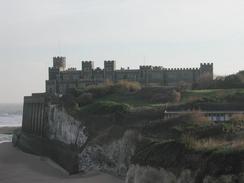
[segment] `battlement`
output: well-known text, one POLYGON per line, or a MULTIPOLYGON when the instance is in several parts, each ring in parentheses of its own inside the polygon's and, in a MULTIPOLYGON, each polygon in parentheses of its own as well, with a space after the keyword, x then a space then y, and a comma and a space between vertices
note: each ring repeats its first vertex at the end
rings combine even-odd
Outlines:
POLYGON ((94 62, 92 61, 82 61, 82 69, 83 71, 88 70, 93 70, 94 68, 94 62))
POLYGON ((92 61, 82 61, 83 64, 94 64, 94 62, 92 61))
POLYGON ((53 57, 53 67, 58 69, 62 71, 65 70, 66 66, 66 57, 61 57, 57 56, 59 57, 53 57))
POLYGON ((152 70, 153 68, 153 66, 151 65, 142 65, 141 67, 140 65, 140 70, 152 70))
POLYGON ((163 70, 165 68, 161 66, 155 66, 154 65, 153 70, 163 70))
POLYGON ((104 63, 109 63, 107 64, 111 63, 110 64, 117 62, 114 60, 105 60, 104 63))
POLYGON ((214 63, 202 63, 201 62, 200 67, 209 66, 211 66, 212 68, 213 64, 214 63))
POLYGON ((198 68, 168 68, 165 70, 170 71, 197 71, 200 69, 198 68))
POLYGON ((69 68, 64 72, 68 72, 77 71, 77 69, 73 67, 69 68))
POLYGON ((108 60, 104 61, 104 70, 107 71, 114 71, 116 68, 116 61, 114 60, 108 60))

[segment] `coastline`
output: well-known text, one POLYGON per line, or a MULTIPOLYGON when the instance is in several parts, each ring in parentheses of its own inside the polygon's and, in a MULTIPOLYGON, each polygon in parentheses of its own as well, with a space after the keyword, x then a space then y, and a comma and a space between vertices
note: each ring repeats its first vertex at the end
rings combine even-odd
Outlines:
POLYGON ((119 183, 123 183, 124 181, 110 175, 98 172, 93 172, 86 174, 79 174, 70 176, 59 168, 58 166, 49 160, 49 159, 29 154, 25 153, 14 147, 13 147, 12 143, 9 142, 5 143, 0 143, 0 182, 7 183, 29 183, 34 182, 38 183, 41 182, 64 183, 119 183), (13 171, 17 169, 19 171, 13 171))
POLYGON ((0 125, 0 134, 4 134, 8 135, 13 134, 14 130, 15 130, 22 127, 18 126, 5 126, 1 127, 0 125))

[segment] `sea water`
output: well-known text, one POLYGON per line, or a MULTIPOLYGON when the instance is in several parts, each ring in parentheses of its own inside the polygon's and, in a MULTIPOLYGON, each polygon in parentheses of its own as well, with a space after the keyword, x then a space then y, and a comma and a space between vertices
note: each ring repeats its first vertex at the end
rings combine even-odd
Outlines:
MULTIPOLYGON (((22 118, 22 104, 0 104, 0 128, 5 127, 19 127, 21 126, 22 118)), ((12 136, 13 135, 0 134, 0 143, 5 142, 11 142, 12 136)))

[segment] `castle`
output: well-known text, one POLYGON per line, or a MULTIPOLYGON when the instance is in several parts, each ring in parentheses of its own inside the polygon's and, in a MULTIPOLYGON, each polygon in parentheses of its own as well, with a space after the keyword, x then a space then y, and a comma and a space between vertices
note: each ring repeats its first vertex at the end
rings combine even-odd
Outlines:
POLYGON ((115 82, 121 80, 137 81, 143 85, 141 86, 175 86, 181 83, 193 84, 198 82, 202 79, 207 80, 213 80, 213 63, 201 63, 199 68, 165 68, 161 66, 154 66, 148 65, 140 66, 139 69, 126 69, 122 68, 118 70, 116 68, 116 61, 104 61, 104 68, 94 68, 94 62, 90 61, 82 61, 81 66, 83 70, 76 70, 76 68, 72 68, 66 69, 66 57, 53 57, 53 67, 49 67, 49 78, 46 82, 46 92, 53 94, 65 94, 68 90, 76 88, 82 88, 91 85, 97 85, 109 80, 115 82))

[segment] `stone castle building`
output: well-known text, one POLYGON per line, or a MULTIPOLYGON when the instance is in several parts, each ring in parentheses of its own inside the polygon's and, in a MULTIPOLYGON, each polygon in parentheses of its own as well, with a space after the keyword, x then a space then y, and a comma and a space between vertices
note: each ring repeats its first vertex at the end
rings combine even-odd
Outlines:
POLYGON ((81 70, 77 70, 73 68, 66 69, 66 57, 53 57, 53 67, 49 67, 49 78, 46 82, 46 92, 54 94, 65 94, 69 89, 80 88, 85 87, 91 85, 97 85, 109 80, 114 82, 122 80, 136 81, 140 83, 144 86, 174 86, 180 83, 184 83, 191 84, 199 82, 202 79, 209 80, 213 80, 213 63, 201 63, 199 68, 166 68, 159 66, 154 66, 148 65, 140 66, 139 69, 131 69, 127 68, 116 69, 116 61, 104 61, 104 68, 94 68, 94 62, 90 61, 82 61, 81 66, 81 70))

